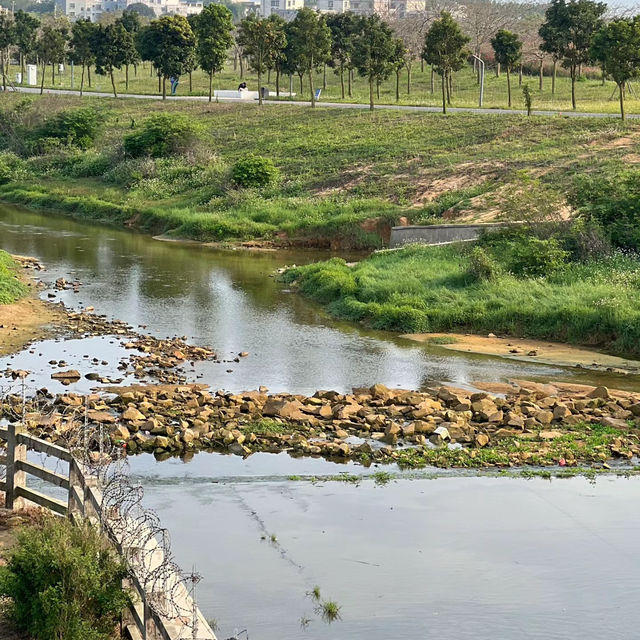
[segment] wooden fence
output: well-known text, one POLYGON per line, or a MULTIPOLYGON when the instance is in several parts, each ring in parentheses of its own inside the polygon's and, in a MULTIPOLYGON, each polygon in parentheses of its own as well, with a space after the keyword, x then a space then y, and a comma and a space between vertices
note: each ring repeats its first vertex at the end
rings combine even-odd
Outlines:
MULTIPOLYGON (((22 508, 26 502, 34 503, 62 516, 88 518, 104 527, 109 525, 109 515, 102 512, 103 498, 98 478, 93 475, 66 449, 29 435, 20 424, 10 424, 0 430, 0 439, 7 440, 6 456, 0 458, 0 464, 6 464, 6 479, 0 482, 0 489, 5 492, 5 504, 8 509, 22 508), (27 460, 27 450, 32 450, 67 463, 68 473, 62 474, 27 460), (68 492, 66 501, 45 494, 27 486, 28 474, 68 492)), ((125 537, 123 530, 120 535, 114 534, 114 529, 109 527, 110 537, 118 551, 125 558, 138 557, 142 563, 137 565, 129 563, 130 569, 127 587, 134 592, 133 604, 127 613, 123 628, 127 636, 133 640, 149 640, 159 638, 163 640, 217 640, 215 635, 204 617, 195 604, 181 576, 177 572, 164 576, 163 585, 170 588, 174 608, 178 608, 182 615, 163 616, 150 606, 150 600, 159 601, 167 594, 147 590, 138 574, 141 568, 147 576, 164 562, 164 551, 153 535, 147 535, 138 528, 136 538, 125 537)))

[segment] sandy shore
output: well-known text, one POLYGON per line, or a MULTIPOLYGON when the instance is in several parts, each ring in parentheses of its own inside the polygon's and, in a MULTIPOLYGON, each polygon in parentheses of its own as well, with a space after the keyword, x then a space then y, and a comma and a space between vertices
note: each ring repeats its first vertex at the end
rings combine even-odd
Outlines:
POLYGON ((418 342, 429 343, 451 350, 481 354, 568 367, 581 367, 587 369, 640 374, 640 361, 635 361, 565 344, 518 338, 502 338, 491 335, 487 336, 440 333, 424 333, 422 334, 406 334, 401 336, 418 342))

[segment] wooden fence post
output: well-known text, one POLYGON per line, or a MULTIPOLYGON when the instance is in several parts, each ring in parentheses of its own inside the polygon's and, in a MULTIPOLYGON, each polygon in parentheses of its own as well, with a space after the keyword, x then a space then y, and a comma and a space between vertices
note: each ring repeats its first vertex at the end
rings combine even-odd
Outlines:
POLYGON ((18 443, 18 435, 24 431, 23 424, 17 425, 12 423, 7 426, 7 451, 6 474, 6 485, 5 489, 6 497, 6 508, 12 510, 24 507, 24 499, 16 496, 16 490, 17 488, 26 486, 26 472, 16 470, 16 463, 19 461, 26 461, 26 455, 27 449, 26 445, 18 443))

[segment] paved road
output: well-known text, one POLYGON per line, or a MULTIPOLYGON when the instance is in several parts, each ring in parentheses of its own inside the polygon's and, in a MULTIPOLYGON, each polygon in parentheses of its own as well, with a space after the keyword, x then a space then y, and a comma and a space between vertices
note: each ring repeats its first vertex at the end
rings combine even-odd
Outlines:
MULTIPOLYGON (((534 110, 531 115, 542 116, 559 116, 597 118, 619 118, 619 114, 552 110, 534 110)), ((517 114, 526 115, 526 110, 519 110, 492 108, 449 107, 447 112, 454 113, 466 113, 512 115, 517 114)), ((441 113, 441 107, 379 104, 375 109, 385 109, 441 113)), ((346 103, 324 102, 317 101, 315 106, 354 109, 369 109, 369 105, 361 103, 346 103)), ((167 101, 208 101, 208 96, 167 96, 167 101)), ((288 101, 264 100, 264 104, 275 105, 287 105, 310 106, 310 101, 288 101)), ((120 94, 119 98, 134 99, 160 100, 162 96, 142 94, 120 94)), ((70 95, 78 95, 78 91, 62 89, 45 89, 45 94, 70 95)), ((109 92, 100 92, 86 91, 84 95, 94 97, 113 98, 113 94, 109 92)), ((18 92, 39 94, 41 89, 33 87, 17 87, 13 90, 18 92)), ((232 103, 246 103, 246 100, 234 99, 220 99, 219 102, 232 103)), ((640 119, 640 114, 627 114, 628 119, 640 119)))

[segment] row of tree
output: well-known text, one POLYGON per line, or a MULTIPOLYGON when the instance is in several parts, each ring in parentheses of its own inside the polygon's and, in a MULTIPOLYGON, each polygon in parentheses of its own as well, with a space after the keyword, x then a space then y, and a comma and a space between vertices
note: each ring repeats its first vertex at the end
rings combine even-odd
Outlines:
MULTIPOLYGON (((234 25, 232 13, 223 4, 209 4, 200 14, 188 17, 164 16, 143 25, 137 12, 127 11, 109 24, 98 24, 82 19, 71 24, 64 18, 39 20, 23 11, 0 15, 0 64, 6 89, 10 49, 19 52, 22 70, 27 59, 37 59, 42 66, 41 91, 44 86, 46 68, 70 59, 82 68, 80 92, 84 89, 85 69, 90 83, 89 71, 93 65, 97 73, 109 76, 116 96, 114 70, 125 67, 125 85, 128 90, 129 66, 150 60, 158 77, 159 89, 166 98, 166 79, 189 73, 199 66, 209 77, 209 99, 212 99, 214 75, 223 70, 233 45, 242 64, 245 60, 257 74, 260 88, 264 74, 275 72, 276 93, 280 95, 281 76, 288 76, 290 94, 294 75, 299 77, 301 94, 305 76, 308 80, 311 103, 315 107, 314 73, 330 65, 339 76, 342 96, 351 95, 354 71, 368 81, 371 110, 383 82, 396 73, 396 99, 399 99, 401 71, 407 71, 407 93, 411 90, 412 65, 417 60, 432 66, 432 92, 434 72, 441 77, 443 112, 451 102, 453 73, 463 68, 469 60, 471 42, 477 56, 481 54, 478 35, 475 42, 445 10, 428 22, 417 48, 415 40, 377 15, 363 17, 348 12, 324 16, 308 8, 302 9, 290 23, 274 13, 266 19, 252 14, 234 25)), ((629 82, 640 74, 640 18, 618 18, 605 23, 606 4, 592 0, 552 0, 538 29, 541 57, 550 56, 553 61, 552 88, 554 93, 558 63, 566 68, 571 76, 572 104, 576 109, 576 82, 584 65, 597 64, 619 87, 621 113, 624 118, 624 96, 629 82)), ((510 74, 523 63, 523 38, 513 31, 500 28, 490 40, 498 71, 504 67, 507 75, 508 105, 512 103, 510 74)))

